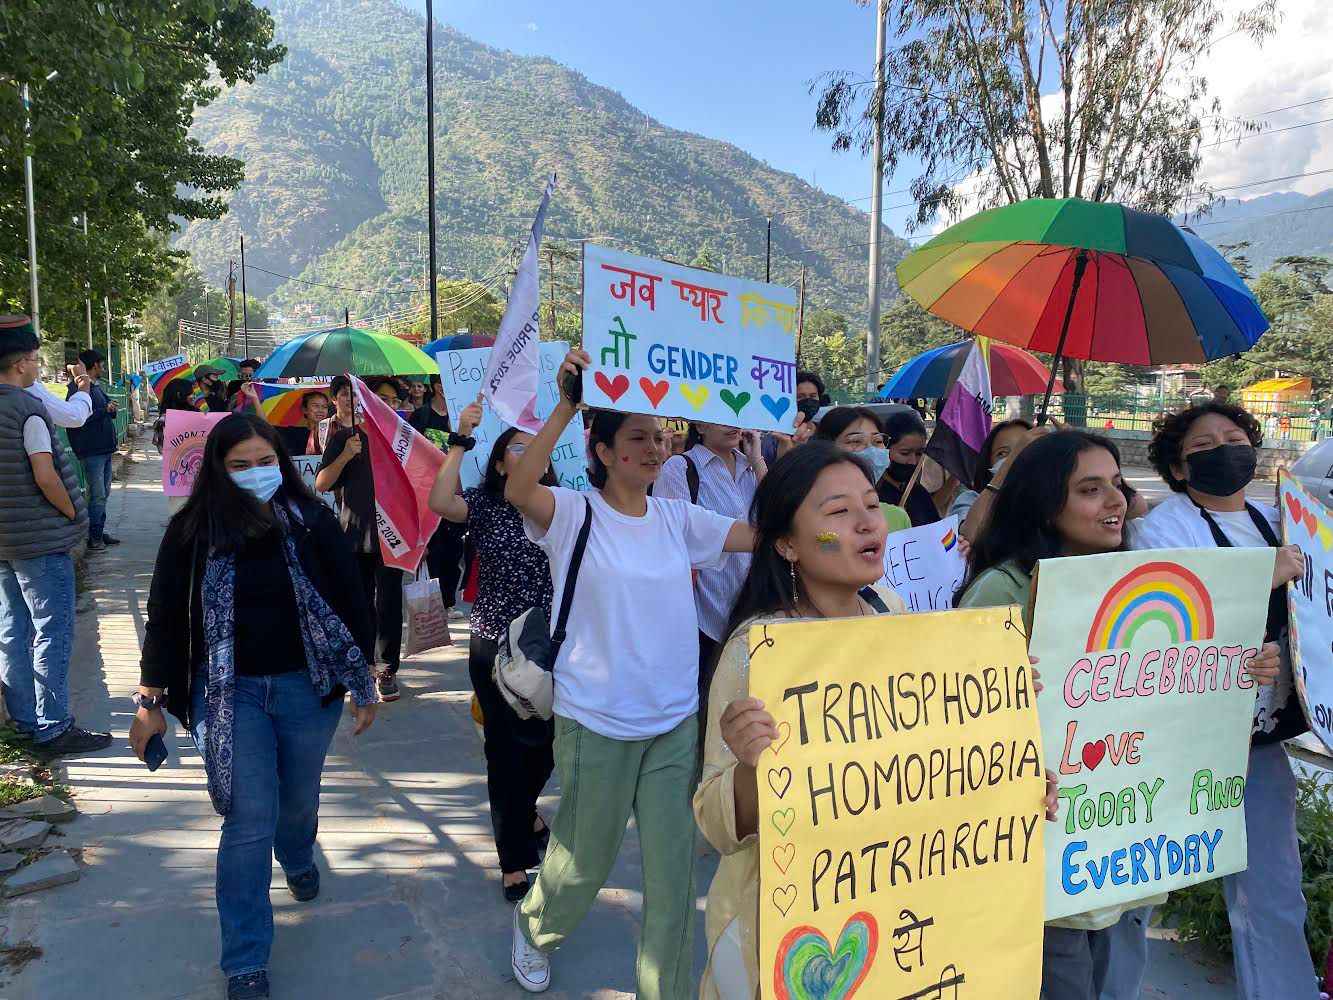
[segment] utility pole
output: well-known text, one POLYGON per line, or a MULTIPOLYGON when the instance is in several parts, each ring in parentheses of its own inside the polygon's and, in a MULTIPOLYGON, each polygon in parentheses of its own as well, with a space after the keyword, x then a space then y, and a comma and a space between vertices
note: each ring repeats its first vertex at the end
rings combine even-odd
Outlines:
POLYGON ((872 161, 872 201, 870 215, 869 259, 868 268, 868 316, 866 374, 866 391, 875 391, 879 372, 880 331, 880 236, 882 225, 882 209, 886 35, 887 20, 886 0, 877 0, 875 89, 871 100, 875 115, 872 161))
MULTIPOLYGON (((33 171, 32 157, 25 152, 24 165, 27 229, 29 249, 30 303, 31 318, 34 332, 40 337, 37 243, 35 220, 33 171)), ((27 139, 31 139, 32 127, 29 84, 22 85, 21 98, 25 114, 25 132, 27 139)))
POLYGON ((800 353, 803 331, 806 291, 806 271, 807 265, 803 261, 799 289, 798 324, 796 343, 796 359, 799 368, 800 353))
MULTIPOLYGON (((85 275, 85 296, 86 318, 88 345, 90 350, 93 346, 93 337, 91 303, 91 286, 85 275)), ((86 208, 82 218, 82 227, 85 240, 85 251, 87 250, 88 232, 86 208)))
POLYGON ((248 342, 248 307, 246 299, 246 278, 244 238, 241 234, 240 239, 242 303, 243 323, 243 336, 244 356, 247 360, 250 356, 248 342))
POLYGON ((434 122, 433 19, 433 0, 426 0, 426 74, 428 206, 429 274, 430 332, 426 342, 431 342, 438 338, 437 242, 436 237, 436 208, 434 122))
POLYGON ((766 282, 771 282, 771 240, 772 230, 771 217, 768 217, 766 224, 766 282))
POLYGON ((235 292, 236 288, 235 273, 235 260, 229 260, 229 273, 227 285, 227 290, 229 305, 228 334, 228 353, 234 353, 235 292))

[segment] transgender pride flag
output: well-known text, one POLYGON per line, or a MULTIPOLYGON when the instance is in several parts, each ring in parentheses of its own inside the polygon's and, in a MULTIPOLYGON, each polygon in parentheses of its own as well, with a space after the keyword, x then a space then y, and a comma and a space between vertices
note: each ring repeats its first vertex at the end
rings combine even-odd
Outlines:
POLYGON ((417 571, 429 540, 439 525, 440 516, 430 511, 427 500, 437 474, 445 459, 444 453, 399 416, 358 378, 351 376, 362 419, 356 424, 365 434, 369 445, 368 454, 374 483, 376 523, 384 564, 413 574, 417 571))
POLYGON ((973 482, 981 450, 990 431, 992 399, 989 364, 989 340, 976 336, 957 379, 949 390, 937 424, 926 449, 926 454, 959 479, 966 488, 973 482))

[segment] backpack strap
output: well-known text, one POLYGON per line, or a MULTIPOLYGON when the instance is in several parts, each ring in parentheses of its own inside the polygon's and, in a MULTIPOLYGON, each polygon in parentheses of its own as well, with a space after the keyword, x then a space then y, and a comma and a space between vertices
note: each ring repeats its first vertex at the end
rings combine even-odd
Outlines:
POLYGON ((872 586, 866 586, 857 593, 878 614, 889 614, 889 608, 872 586))
POLYGON ((685 473, 690 501, 694 505, 698 504, 700 485, 700 478, 698 468, 688 454, 682 454, 685 464, 685 473))
POLYGON ((592 514, 590 501, 585 497, 585 516, 573 549, 562 593, 560 612, 552 636, 552 664, 554 664, 566 636, 566 627, 578 576, 590 533, 592 514))

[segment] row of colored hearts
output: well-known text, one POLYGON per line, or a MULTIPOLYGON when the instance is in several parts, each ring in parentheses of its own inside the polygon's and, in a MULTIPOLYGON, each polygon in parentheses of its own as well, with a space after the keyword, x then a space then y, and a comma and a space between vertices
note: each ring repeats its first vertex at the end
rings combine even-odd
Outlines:
POLYGON ((1326 551, 1333 547, 1333 530, 1320 520, 1313 511, 1304 506, 1296 496, 1289 493, 1286 497, 1286 502, 1293 521, 1302 524, 1311 537, 1317 537, 1322 547, 1326 551))
MULTIPOLYGON (((596 384, 613 404, 631 388, 629 379, 623 372, 610 379, 603 372, 595 372, 594 379, 596 384)), ((643 394, 654 409, 658 408, 670 389, 670 383, 666 380, 655 381, 642 376, 638 381, 643 394)), ((677 388, 695 411, 701 411, 711 393, 710 386, 679 383, 677 388)), ((752 400, 752 395, 745 391, 735 393, 724 387, 717 393, 722 402, 738 416, 752 400)), ((785 396, 775 397, 761 393, 760 402, 775 420, 780 420, 791 406, 791 399, 785 396)))

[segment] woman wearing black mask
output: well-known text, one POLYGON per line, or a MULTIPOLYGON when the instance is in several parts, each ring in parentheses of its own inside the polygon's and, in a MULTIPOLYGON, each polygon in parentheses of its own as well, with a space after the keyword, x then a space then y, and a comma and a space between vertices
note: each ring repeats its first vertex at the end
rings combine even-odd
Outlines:
POLYGON ((1303 573, 1303 559, 1297 546, 1279 546, 1279 512, 1270 505, 1247 500, 1244 489, 1253 479, 1262 432, 1256 419, 1244 409, 1224 403, 1206 402, 1158 419, 1148 456, 1174 494, 1141 520, 1131 538, 1133 548, 1278 547, 1266 637, 1282 646, 1282 668, 1275 684, 1260 689, 1252 735, 1245 799, 1245 813, 1249 851, 1247 870, 1223 878, 1223 889, 1230 919, 1239 992, 1245 1000, 1274 997, 1314 1000, 1318 995, 1304 936, 1305 904, 1295 819, 1296 781, 1281 742, 1306 728, 1294 690, 1286 638, 1287 617, 1284 585, 1303 573))
POLYGON ((914 527, 930 524, 940 520, 940 515, 930 494, 919 482, 913 483, 911 491, 904 496, 906 488, 923 456, 927 441, 927 433, 925 423, 915 414, 903 411, 890 414, 884 421, 884 436, 889 455, 889 462, 887 470, 876 486, 881 502, 902 507, 906 510, 914 527))

